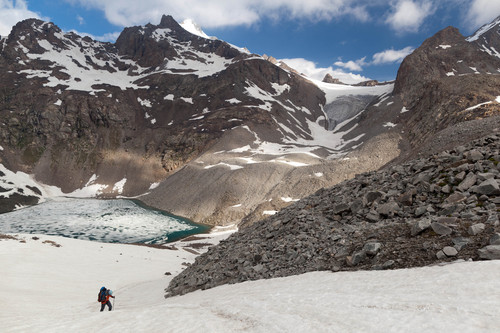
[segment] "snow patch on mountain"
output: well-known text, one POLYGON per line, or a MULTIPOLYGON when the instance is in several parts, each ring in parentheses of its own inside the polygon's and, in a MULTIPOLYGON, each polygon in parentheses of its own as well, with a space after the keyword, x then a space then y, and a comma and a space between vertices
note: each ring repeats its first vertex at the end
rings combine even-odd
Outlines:
MULTIPOLYGON (((55 45, 44 39, 38 41, 38 45, 46 51, 40 54, 31 52, 19 42, 19 46, 30 60, 41 60, 50 63, 50 70, 34 69, 23 69, 17 73, 24 74, 29 78, 40 78, 48 80, 43 86, 54 87, 59 85, 66 86, 67 89, 94 92, 105 91, 102 89, 97 89, 92 86, 106 84, 118 87, 125 91, 127 88, 138 89, 146 89, 150 87, 146 86, 140 86, 134 83, 140 77, 138 72, 132 73, 127 70, 121 70, 114 64, 118 62, 138 65, 128 60, 113 55, 105 51, 104 43, 93 41, 89 42, 78 36, 76 43, 67 36, 58 32, 53 35, 64 44, 64 48, 55 45), (97 54, 99 52, 105 52, 111 57, 111 61, 100 60, 97 54), (66 74, 69 78, 58 78, 57 72, 66 74), (111 65, 112 71, 107 68, 111 65)), ((77 36, 73 34, 70 36, 77 36)))
POLYGON ((496 26, 500 24, 500 17, 497 18, 497 19, 490 23, 486 24, 481 27, 471 36, 465 39, 469 42, 477 41, 481 36, 496 26))

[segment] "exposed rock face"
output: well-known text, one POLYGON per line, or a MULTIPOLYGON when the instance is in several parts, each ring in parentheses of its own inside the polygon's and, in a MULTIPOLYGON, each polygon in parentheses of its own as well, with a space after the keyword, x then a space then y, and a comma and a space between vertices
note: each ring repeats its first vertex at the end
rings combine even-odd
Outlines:
MULTIPOLYGON (((256 56, 241 52, 223 41, 207 39, 193 35, 183 29, 170 17, 164 16, 160 24, 126 28, 114 44, 97 42, 72 33, 64 34, 54 24, 32 19, 18 23, 7 39, 2 39, 0 57, 0 125, 1 163, 11 170, 33 173, 40 182, 60 187, 66 193, 92 183, 104 185, 101 196, 129 195, 134 196, 147 192, 152 184, 160 182, 206 151, 224 135, 238 126, 252 128, 262 140, 278 143, 298 137, 312 139, 312 131, 307 127, 325 117, 320 107, 324 102, 324 94, 314 86, 293 73, 287 72, 256 56), (113 184, 126 179, 122 192, 118 192, 113 184), (291 134, 280 130, 278 123, 283 123, 291 134)), ((160 201, 157 208, 165 208, 160 201)))
POLYGON ((478 119, 498 114, 499 104, 496 99, 500 90, 500 77, 497 72, 500 67, 500 58, 495 54, 488 53, 474 41, 469 41, 459 33, 456 28, 448 27, 427 40, 416 50, 404 60, 399 69, 394 89, 394 104, 400 107, 400 102, 407 112, 401 117, 408 133, 408 141, 411 147, 416 149, 432 139, 432 135, 445 128, 459 123, 465 120, 478 119), (486 102, 489 104, 479 105, 486 102))
POLYGON ((500 180, 500 137, 498 133, 475 142, 471 145, 440 153, 428 158, 416 160, 381 171, 363 174, 329 189, 321 190, 272 216, 238 232, 197 258, 196 262, 173 280, 167 290, 169 296, 230 283, 292 275, 319 270, 333 270, 386 269, 422 266, 445 261, 491 259, 499 258, 498 245, 488 245, 496 242, 500 226, 498 218, 498 208, 500 204, 500 192, 495 189, 483 195, 484 179, 488 179, 490 184, 498 184, 500 180), (464 175, 476 175, 476 182, 460 188, 464 175), (471 158, 473 151, 481 153, 482 159, 471 158))
POLYGON ((333 78, 328 72, 323 79, 322 82, 333 84, 344 84, 337 78, 333 78))
POLYGON ((357 84, 354 85, 356 86, 375 86, 379 84, 380 83, 376 80, 367 80, 369 81, 364 81, 357 84))

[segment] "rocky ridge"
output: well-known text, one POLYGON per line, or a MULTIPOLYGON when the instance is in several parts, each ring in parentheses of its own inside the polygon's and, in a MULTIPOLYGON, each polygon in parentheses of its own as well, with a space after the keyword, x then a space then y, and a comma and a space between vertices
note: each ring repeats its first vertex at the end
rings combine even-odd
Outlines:
POLYGON ((497 128, 495 133, 469 144, 377 172, 365 173, 328 189, 323 189, 268 218, 240 231, 199 257, 195 262, 172 281, 166 290, 168 296, 183 294, 198 289, 206 289, 220 285, 252 280, 286 276, 321 270, 339 271, 407 268, 460 260, 500 259, 500 226, 498 216, 500 204, 500 133, 497 128))

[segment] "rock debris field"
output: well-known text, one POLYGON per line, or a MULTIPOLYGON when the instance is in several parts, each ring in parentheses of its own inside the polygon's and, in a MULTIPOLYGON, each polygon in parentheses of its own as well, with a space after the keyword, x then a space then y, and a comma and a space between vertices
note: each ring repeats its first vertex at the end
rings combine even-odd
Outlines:
POLYGON ((328 189, 323 189, 268 218, 241 230, 197 258, 195 262, 174 278, 166 290, 166 297, 183 294, 196 290, 245 281, 288 276, 313 271, 339 271, 395 269, 424 266, 460 260, 470 261, 494 259, 500 259, 500 226, 498 216, 498 209, 500 202, 500 135, 492 134, 469 144, 376 172, 365 173, 328 189))

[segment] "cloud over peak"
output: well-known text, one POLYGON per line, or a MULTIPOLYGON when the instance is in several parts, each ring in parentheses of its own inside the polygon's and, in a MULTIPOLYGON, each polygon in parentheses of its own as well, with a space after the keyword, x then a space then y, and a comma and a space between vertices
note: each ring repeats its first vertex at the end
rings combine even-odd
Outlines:
POLYGON ((32 11, 28 10, 27 4, 25 0, 0 0, 0 36, 7 36, 10 32, 12 28, 16 23, 25 19, 32 18, 40 18, 40 15, 32 11))
POLYGON ((426 18, 433 13, 434 9, 433 3, 429 0, 420 1, 406 0, 400 0, 392 4, 392 10, 387 18, 385 22, 391 26, 396 32, 417 32, 426 18))
POLYGON ((397 50, 391 49, 380 52, 373 55, 373 59, 372 64, 377 65, 395 63, 401 62, 406 56, 413 52, 414 48, 413 48, 409 46, 399 50, 397 50))

